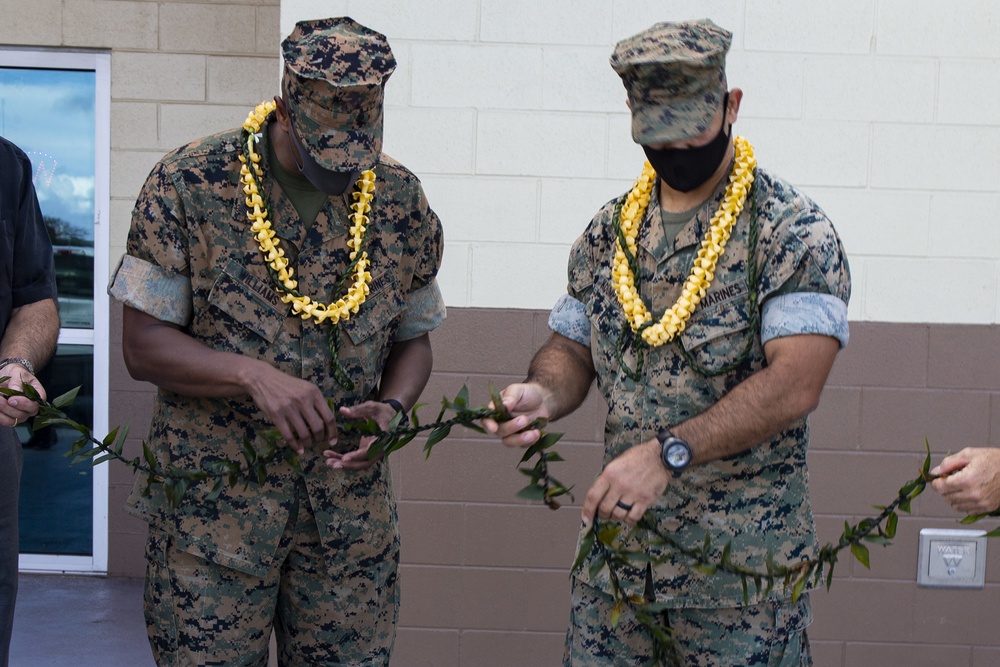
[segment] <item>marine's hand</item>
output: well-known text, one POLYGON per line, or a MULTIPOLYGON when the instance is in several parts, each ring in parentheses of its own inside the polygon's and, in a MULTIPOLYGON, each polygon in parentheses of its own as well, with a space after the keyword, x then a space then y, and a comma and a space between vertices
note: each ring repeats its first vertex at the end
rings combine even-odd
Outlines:
MULTIPOLYGON (((540 431, 536 429, 522 431, 537 418, 550 418, 546 405, 547 391, 539 385, 534 383, 511 384, 501 392, 502 402, 513 418, 505 422, 500 422, 490 419, 484 419, 481 424, 489 433, 498 435, 504 444, 511 447, 527 447, 535 443, 540 438, 540 431)), ((495 407, 491 401, 489 408, 495 407)))
POLYGON ((932 487, 942 495, 952 508, 967 515, 988 513, 1000 508, 1000 448, 966 448, 957 453, 946 457, 930 472, 941 476, 931 482, 932 487))
POLYGON ((659 442, 655 438, 629 449, 608 464, 589 489, 582 510, 582 519, 585 526, 590 526, 595 514, 603 520, 626 521, 634 525, 665 491, 670 479, 670 474, 661 462, 659 442))
MULTIPOLYGON (((369 459, 368 451, 376 437, 368 436, 360 439, 358 448, 346 453, 340 453, 330 449, 323 452, 327 465, 335 469, 362 470, 369 468, 376 463, 379 459, 369 459)), ((358 405, 340 408, 340 414, 349 419, 374 419, 382 430, 386 430, 396 411, 391 405, 377 401, 367 401, 358 405)))
POLYGON ((251 385, 250 394, 256 404, 268 417, 290 447, 300 454, 305 451, 305 447, 314 443, 331 444, 336 443, 337 433, 335 416, 318 387, 307 381, 291 376, 267 365, 267 369, 251 385))
MULTIPOLYGON (((38 403, 23 396, 15 396, 7 397, 0 394, 0 425, 7 426, 14 426, 19 423, 23 423, 38 412, 38 403)), ((9 377, 0 386, 23 392, 24 385, 31 385, 38 393, 41 398, 45 399, 46 395, 42 385, 35 376, 28 371, 25 367, 17 363, 10 363, 0 369, 0 377, 9 377)))

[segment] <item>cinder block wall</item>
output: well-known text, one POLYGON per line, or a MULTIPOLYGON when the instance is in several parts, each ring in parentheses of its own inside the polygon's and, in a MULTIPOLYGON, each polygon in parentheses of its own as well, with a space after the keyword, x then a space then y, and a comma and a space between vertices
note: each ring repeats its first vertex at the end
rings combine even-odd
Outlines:
MULTIPOLYGON (((532 351, 545 339, 545 310, 563 285, 565 250, 596 207, 633 179, 641 154, 629 141, 623 91, 605 63, 613 41, 661 19, 709 15, 736 33, 730 80, 748 90, 740 130, 755 141, 766 164, 815 195, 837 222, 856 271, 852 345, 841 355, 815 419, 811 463, 814 507, 824 541, 835 540, 845 520, 858 521, 915 474, 927 435, 936 459, 967 444, 1000 444, 1000 333, 996 328, 1000 234, 986 211, 997 209, 999 52, 992 30, 999 10, 991 0, 853 0, 829 5, 773 0, 723 2, 636 0, 537 3, 519 0, 258 1, 12 0, 4 5, 0 44, 112 49, 112 258, 122 253, 133 198, 156 159, 185 140, 239 124, 249 106, 274 94, 279 70, 278 42, 295 18, 346 13, 389 34, 400 65, 388 88, 387 150, 420 174, 449 235, 442 278, 451 317, 434 337, 437 368, 423 400, 433 404, 468 383, 474 400, 485 400, 487 386, 521 379, 532 351)), ((558 664, 568 604, 568 569, 578 522, 578 506, 555 512, 515 500, 518 454, 472 433, 443 442, 425 462, 416 441, 393 460, 404 536, 403 603, 397 665, 542 666, 558 664)), ((998 557, 990 553, 985 592, 918 589, 914 582, 919 528, 955 526, 954 516, 935 495, 918 498, 893 547, 873 550, 871 572, 844 557, 831 592, 814 594, 816 664, 836 667, 904 664, 984 667, 1000 664, 1000 648, 990 620, 997 617, 998 557)), ((559 476, 582 493, 599 466, 602 407, 593 395, 584 409, 557 426, 565 432, 559 476)), ((110 424, 131 423, 133 452, 148 425, 153 388, 130 380, 120 359, 120 308, 112 305, 110 424)), ((121 467, 111 469, 110 574, 141 577, 144 527, 119 511, 132 479, 121 467)))

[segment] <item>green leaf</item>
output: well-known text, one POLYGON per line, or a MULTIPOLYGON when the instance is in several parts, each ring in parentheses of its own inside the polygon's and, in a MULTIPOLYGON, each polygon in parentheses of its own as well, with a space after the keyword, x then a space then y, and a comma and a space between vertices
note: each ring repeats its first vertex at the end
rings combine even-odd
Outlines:
POLYGON ((463 407, 469 405, 469 391, 467 385, 463 385, 460 390, 456 398, 456 402, 462 405, 463 407))
POLYGON ((518 463, 523 463, 527 461, 537 455, 542 454, 543 447, 540 442, 537 442, 525 449, 524 453, 518 463))
POLYGON ((210 501, 214 501, 218 499, 224 488, 224 480, 221 476, 215 479, 215 480, 209 493, 204 497, 210 501))
POLYGON ((535 501, 540 501, 545 499, 545 493, 543 487, 532 484, 522 488, 516 495, 519 498, 535 501))
POLYGON ((113 454, 110 453, 96 458, 91 462, 91 466, 95 467, 106 461, 119 458, 113 454))
POLYGON ((857 559, 860 562, 868 569, 870 569, 869 554, 868 548, 859 543, 852 543, 850 548, 851 552, 857 559))
POLYGON ((422 407, 427 404, 419 403, 415 404, 410 413, 410 419, 411 423, 414 428, 420 428, 420 423, 419 418, 417 412, 418 408, 422 407))
POLYGON ((931 462, 931 454, 930 450, 929 441, 925 435, 925 444, 926 456, 923 463, 921 470, 925 479, 928 475, 929 477, 929 473, 931 462))
POLYGON ((512 417, 504 405, 502 397, 497 389, 491 384, 489 389, 492 403, 496 419, 496 421, 507 421, 512 417))
POLYGON ((450 425, 443 425, 434 429, 428 437, 425 446, 425 450, 444 440, 450 433, 450 425))
POLYGON ((51 403, 55 408, 62 409, 69 406, 76 398, 82 387, 78 386, 73 389, 52 400, 51 403))
POLYGON ((898 516, 895 512, 891 512, 887 518, 885 530, 885 533, 888 538, 894 538, 897 530, 898 516))
POLYGON ((152 451, 149 447, 147 443, 143 442, 142 446, 143 452, 143 456, 149 468, 156 470, 158 466, 157 461, 152 451))
POLYGON ((611 545, 620 534, 622 529, 622 525, 617 523, 612 524, 602 524, 597 534, 597 538, 600 543, 606 545, 611 545))
POLYGON ((253 445, 248 438, 244 438, 242 445, 242 453, 248 465, 252 466, 257 458, 257 453, 253 445))
POLYGON ((613 628, 617 627, 620 621, 622 614, 624 604, 624 600, 619 600, 615 605, 612 610, 610 616, 611 627, 613 628))
POLYGON ((990 538, 996 537, 1000 537, 1000 527, 998 527, 990 531, 985 534, 985 537, 990 538))
POLYGON ((801 576, 795 584, 792 594, 792 599, 793 603, 798 601, 808 581, 808 576, 801 576))
POLYGON ((593 549, 595 542, 595 534, 592 526, 584 534, 581 538, 576 556, 570 571, 571 575, 579 569, 585 561, 593 549))

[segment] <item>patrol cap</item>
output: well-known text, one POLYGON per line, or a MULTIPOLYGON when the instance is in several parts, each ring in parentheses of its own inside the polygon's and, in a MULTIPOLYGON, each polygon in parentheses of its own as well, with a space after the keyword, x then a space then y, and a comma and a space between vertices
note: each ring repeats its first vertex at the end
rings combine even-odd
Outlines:
POLYGON ((696 136, 705 131, 721 107, 727 84, 725 72, 725 58, 731 43, 732 34, 707 19, 679 22, 662 22, 617 44, 610 59, 611 66, 620 76, 627 91, 632 115, 632 138, 637 143, 643 145, 671 142, 696 136))
POLYGON ((395 68, 396 62, 385 36, 360 24, 348 17, 300 21, 281 45, 284 61, 282 93, 297 133, 311 156, 325 169, 343 171, 371 169, 375 164, 382 150, 383 115, 383 85, 395 68))

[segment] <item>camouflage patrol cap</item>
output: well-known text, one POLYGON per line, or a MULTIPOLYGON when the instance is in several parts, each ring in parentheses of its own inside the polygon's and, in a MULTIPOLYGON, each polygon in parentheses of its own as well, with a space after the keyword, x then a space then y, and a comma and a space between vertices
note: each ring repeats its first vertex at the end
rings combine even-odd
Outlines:
POLYGON ((383 122, 383 85, 395 68, 396 63, 386 37, 346 17, 299 21, 292 32, 282 43, 284 66, 282 93, 296 130, 311 156, 325 169, 339 171, 371 169, 381 153, 383 122))
POLYGON ((621 78, 627 91, 632 115, 632 137, 637 144, 646 145, 671 142, 696 136, 705 131, 720 108, 726 91, 725 58, 730 46, 732 34, 707 19, 681 22, 662 22, 617 44, 610 59, 611 65, 621 78))

